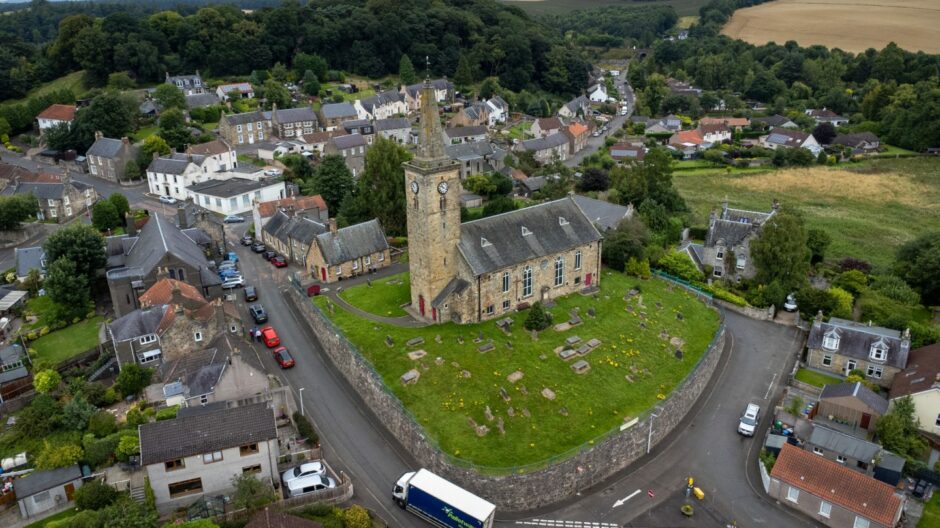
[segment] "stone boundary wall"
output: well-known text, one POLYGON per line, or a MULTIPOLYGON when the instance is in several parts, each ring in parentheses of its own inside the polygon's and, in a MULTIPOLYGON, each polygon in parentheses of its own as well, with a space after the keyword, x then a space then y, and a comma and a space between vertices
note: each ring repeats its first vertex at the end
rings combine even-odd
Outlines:
POLYGON ((500 475, 483 474, 476 468, 459 466, 425 437, 424 432, 364 358, 349 347, 346 340, 306 297, 293 287, 282 294, 306 319, 332 362, 392 434, 414 457, 424 467, 496 504, 500 510, 522 512, 546 506, 570 497, 595 485, 625 468, 646 454, 648 437, 654 447, 682 421, 709 382, 724 351, 726 332, 723 324, 697 367, 667 399, 661 402, 654 411, 657 417, 652 418, 649 412, 630 427, 605 437, 592 447, 563 460, 529 472, 500 475), (650 438, 650 421, 654 420, 650 438))
POLYGON ((714 297, 713 301, 715 305, 725 309, 742 315, 752 319, 763 321, 772 321, 774 318, 774 313, 775 311, 773 306, 766 308, 759 308, 751 306, 739 306, 714 297))
POLYGON ((32 224, 24 224, 22 229, 10 231, 0 231, 0 249, 6 249, 19 246, 29 238, 37 228, 32 224))

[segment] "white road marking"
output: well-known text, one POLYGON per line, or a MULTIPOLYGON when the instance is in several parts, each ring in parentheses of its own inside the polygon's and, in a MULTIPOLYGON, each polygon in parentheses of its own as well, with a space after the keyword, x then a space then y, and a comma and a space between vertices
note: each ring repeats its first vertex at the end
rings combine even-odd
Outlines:
POLYGON ((613 523, 557 520, 536 519, 525 521, 516 521, 515 524, 556 528, 619 528, 619 524, 613 523))
POLYGON ((614 503, 613 508, 619 507, 632 498, 638 494, 642 492, 638 489, 626 497, 618 500, 614 503))
POLYGON ((774 373, 771 381, 765 394, 764 399, 768 399, 770 392, 771 392, 778 374, 774 373))

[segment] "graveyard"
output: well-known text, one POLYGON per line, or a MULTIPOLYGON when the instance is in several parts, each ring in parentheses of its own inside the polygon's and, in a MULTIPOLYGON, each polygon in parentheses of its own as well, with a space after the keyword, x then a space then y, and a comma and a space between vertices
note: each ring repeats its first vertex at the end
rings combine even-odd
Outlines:
MULTIPOLYGON (((324 296, 312 300, 366 356, 391 390, 445 452, 491 472, 525 471, 599 440, 668 397, 696 365, 719 327, 719 315, 686 290, 658 279, 640 280, 605 268, 600 290, 592 295, 569 295, 545 310, 552 315, 552 325, 535 334, 522 327, 529 311, 511 312, 482 323, 462 325, 452 323, 411 329, 372 321, 347 312, 324 296)), ((377 285, 360 284, 345 291, 342 297, 364 311, 383 304, 371 298, 390 293, 377 285)))

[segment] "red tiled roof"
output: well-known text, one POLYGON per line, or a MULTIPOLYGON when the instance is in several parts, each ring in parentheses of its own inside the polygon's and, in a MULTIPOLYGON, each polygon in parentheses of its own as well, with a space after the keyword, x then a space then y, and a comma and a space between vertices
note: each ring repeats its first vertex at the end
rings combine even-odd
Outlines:
POLYGON ((924 391, 930 388, 936 383, 940 382, 940 342, 913 350, 909 354, 906 369, 895 375, 890 391, 890 398, 895 398, 924 391))
POLYGON ((588 132, 589 129, 588 126, 580 123, 571 123, 568 128, 569 131, 572 136, 577 137, 588 132))
POLYGON ((61 183, 62 181, 61 177, 57 175, 48 173, 32 173, 26 172, 20 174, 19 181, 23 183, 61 183))
POLYGON ((785 443, 771 471, 771 477, 829 502, 836 504, 872 521, 887 526, 892 526, 902 504, 901 498, 894 493, 895 488, 871 477, 847 468, 836 462, 824 459, 820 456, 785 443))
POLYGON ((282 199, 259 203, 258 206, 259 213, 263 218, 273 216, 278 209, 292 205, 298 211, 317 208, 323 211, 328 209, 321 195, 290 197, 282 199))
POLYGON ((207 303, 205 297, 193 286, 187 283, 168 278, 164 278, 157 282, 140 297, 141 304, 147 306, 153 306, 165 304, 170 304, 172 300, 174 288, 179 288, 181 294, 183 298, 203 304, 207 303))
POLYGON ((692 130, 677 131, 670 139, 669 144, 693 144, 698 145, 702 144, 704 140, 700 131, 696 129, 692 130))
POLYGON ((37 115, 37 118, 64 121, 72 121, 75 115, 76 109, 75 105, 53 104, 37 115))
POLYGON ((215 155, 227 153, 233 149, 222 139, 218 139, 209 142, 193 145, 187 149, 186 153, 190 154, 207 155, 215 155))
POLYGON ((725 132, 730 130, 724 123, 700 123, 698 128, 704 133, 710 133, 725 132))
POLYGON ((745 117, 702 117, 698 123, 707 125, 712 124, 723 124, 732 127, 742 127, 750 125, 750 120, 745 117))

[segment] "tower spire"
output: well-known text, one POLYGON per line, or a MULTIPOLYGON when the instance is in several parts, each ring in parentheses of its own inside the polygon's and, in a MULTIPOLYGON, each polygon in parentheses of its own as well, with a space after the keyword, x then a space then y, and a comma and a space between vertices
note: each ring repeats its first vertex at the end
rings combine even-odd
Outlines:
POLYGON ((426 56, 426 77, 420 94, 421 106, 420 120, 421 124, 419 142, 416 157, 417 161, 426 163, 434 161, 441 161, 446 159, 443 137, 435 91, 431 84, 429 76, 429 58, 426 56))

